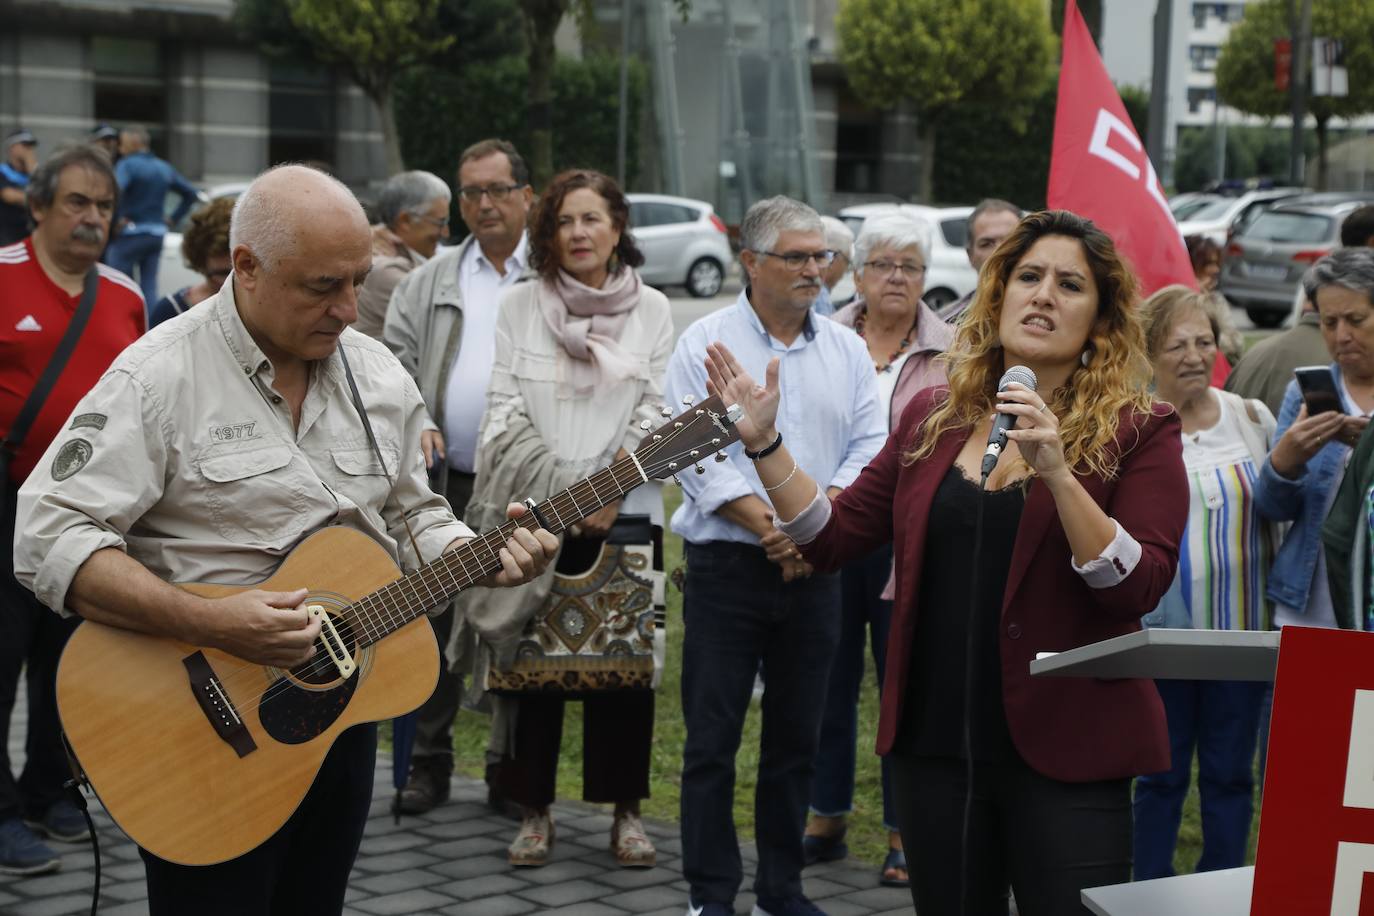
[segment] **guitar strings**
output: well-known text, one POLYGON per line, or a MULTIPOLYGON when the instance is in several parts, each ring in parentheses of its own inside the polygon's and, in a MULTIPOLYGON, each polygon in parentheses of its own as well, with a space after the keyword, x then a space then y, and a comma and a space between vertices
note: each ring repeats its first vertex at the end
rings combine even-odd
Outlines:
MULTIPOLYGON (((344 610, 374 604, 387 615, 385 620, 373 615, 364 620, 358 612, 349 617, 355 626, 361 621, 368 645, 372 645, 421 616, 428 609, 451 599, 456 592, 472 586, 479 578, 501 569, 499 551, 517 527, 527 527, 521 522, 538 524, 531 512, 472 539, 464 548, 448 552, 429 564, 401 577, 346 606, 344 610), (406 598, 402 611, 387 607, 377 596, 388 590, 405 591, 398 586, 411 586, 410 591, 418 597, 413 585, 417 582, 424 586, 433 603, 406 598), (455 589, 444 588, 438 577, 441 572, 458 584, 453 568, 456 564, 469 581, 455 589), (433 576, 442 596, 436 599, 427 576, 433 576), (475 574, 468 566, 468 558, 477 560, 475 574), (491 535, 500 533, 499 547, 491 542, 491 535)), ((597 474, 582 480, 546 501, 559 525, 565 512, 557 511, 558 499, 567 500, 575 512, 581 513, 574 491, 583 486, 590 490, 594 501, 603 502, 594 479, 605 474, 621 496, 643 482, 639 467, 653 468, 655 477, 659 472, 677 470, 670 466, 690 454, 690 448, 664 459, 656 459, 657 453, 666 450, 670 443, 698 423, 701 417, 700 412, 697 417, 671 429, 657 441, 641 447, 634 455, 641 460, 638 467, 628 458, 615 462, 597 474), (622 484, 617 474, 632 471, 632 481, 629 486, 622 484)), ((290 692, 295 680, 306 679, 328 671, 336 665, 327 652, 319 652, 304 669, 290 669, 291 677, 281 677, 238 709, 241 717, 257 709, 275 697, 290 692)), ((236 680, 241 687, 245 677, 260 676, 265 666, 245 663, 227 672, 219 681, 225 689, 236 680)))

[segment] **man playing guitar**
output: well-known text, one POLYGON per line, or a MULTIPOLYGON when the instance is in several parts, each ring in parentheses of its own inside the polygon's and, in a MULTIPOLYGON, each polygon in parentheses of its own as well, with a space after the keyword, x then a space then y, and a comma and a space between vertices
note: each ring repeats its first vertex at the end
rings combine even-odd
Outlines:
MULTIPOLYGON (((370 233, 363 210, 343 184, 303 166, 282 166, 260 175, 237 202, 231 230, 232 277, 215 297, 151 332, 124 352, 78 406, 19 493, 15 574, 44 604, 61 614, 215 650, 258 666, 293 671, 319 656, 322 616, 303 588, 293 591, 243 590, 212 598, 168 584, 192 582, 245 586, 268 578, 291 550, 311 534, 337 525, 367 534, 404 568, 413 568, 474 536, 429 489, 419 446, 425 411, 414 383, 386 348, 347 327, 356 319, 356 293, 371 267, 370 233)), ((270 838, 245 854, 203 867, 177 864, 144 851, 151 914, 338 914, 368 814, 375 766, 376 725, 355 725, 338 735, 299 806, 270 838)), ((481 582, 492 587, 519 585, 542 571, 558 547, 552 533, 517 526, 499 553, 501 570, 481 582)), ((182 810, 171 817, 194 820, 197 810, 182 810)))

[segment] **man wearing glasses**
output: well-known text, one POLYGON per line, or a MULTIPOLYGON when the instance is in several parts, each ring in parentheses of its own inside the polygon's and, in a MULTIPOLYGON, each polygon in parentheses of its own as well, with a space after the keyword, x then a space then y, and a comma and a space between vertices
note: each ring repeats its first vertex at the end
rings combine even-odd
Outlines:
MULTIPOLYGON (((510 142, 488 138, 462 152, 457 175, 460 214, 470 233, 465 241, 413 270, 397 285, 386 314, 382 341, 393 351, 417 383, 430 415, 420 443, 434 488, 445 494, 455 514, 461 519, 472 491, 476 444, 493 363, 496 320, 501 297, 528 269, 525 222, 534 198, 525 161, 510 142)), ((398 799, 401 813, 422 814, 448 799, 453 764, 451 727, 461 699, 462 678, 443 666, 433 695, 418 711, 416 741, 410 776, 398 799)), ((454 620, 452 607, 432 619, 441 648, 448 645, 454 620)))
MULTIPOLYGON (((682 700, 687 732, 681 788, 681 821, 684 873, 690 884, 689 915, 727 916, 743 876, 733 819, 734 761, 757 672, 763 674, 763 738, 755 799, 758 861, 755 916, 814 916, 822 913, 801 893, 802 837, 829 671, 840 629, 839 576, 814 574, 789 539, 776 530, 763 487, 750 464, 772 449, 749 456, 737 444, 705 474, 682 473, 683 502, 671 523, 686 543, 682 700)), ((800 469, 827 483, 831 496, 850 484, 883 444, 885 430, 872 363, 862 340, 850 330, 814 314, 813 307, 834 252, 827 248, 820 216, 806 204, 776 196, 751 206, 741 225, 741 260, 748 284, 735 303, 696 322, 683 333, 670 360, 665 387, 672 403, 706 394, 705 352, 709 343, 723 342, 756 380, 776 376, 782 392, 778 424, 800 469)))
POLYGON ((440 242, 449 236, 449 212, 452 195, 447 184, 433 173, 418 170, 400 173, 388 179, 382 187, 377 202, 381 223, 372 226, 372 269, 358 294, 356 330, 381 341, 386 313, 393 291, 403 277, 434 256, 440 242))

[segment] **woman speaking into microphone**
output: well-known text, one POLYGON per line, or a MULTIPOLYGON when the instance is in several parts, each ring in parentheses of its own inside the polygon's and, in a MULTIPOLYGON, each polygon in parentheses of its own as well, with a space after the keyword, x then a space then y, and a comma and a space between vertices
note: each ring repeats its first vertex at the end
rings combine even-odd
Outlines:
POLYGON ((1163 707, 1150 680, 1029 676, 1029 664, 1039 652, 1062 651, 1135 631, 1171 584, 1187 517, 1188 495, 1177 415, 1149 395, 1150 367, 1136 310, 1136 281, 1107 236, 1090 222, 1064 210, 1028 215, 985 264, 973 303, 947 355, 949 385, 917 394, 875 460, 832 503, 790 456, 775 421, 779 396, 776 359, 759 387, 719 343, 708 350, 711 389, 745 408, 738 430, 774 505, 778 525, 818 570, 834 570, 892 540, 897 576, 877 749, 893 759, 894 794, 904 844, 918 852, 910 859, 913 902, 921 916, 1006 916, 1009 887, 1023 916, 1053 916, 1082 911, 1080 889, 1129 881, 1132 851, 1130 777, 1167 768, 1169 749, 1163 707), (980 472, 997 413, 1014 421, 990 475, 980 472), (1038 384, 998 383, 1006 373, 1038 384))

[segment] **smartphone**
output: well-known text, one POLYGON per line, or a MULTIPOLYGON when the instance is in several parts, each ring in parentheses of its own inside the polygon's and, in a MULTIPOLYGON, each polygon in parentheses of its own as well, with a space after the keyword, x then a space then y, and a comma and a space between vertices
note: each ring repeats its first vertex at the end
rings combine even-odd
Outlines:
POLYGON ((1295 368, 1294 373, 1310 416, 1332 411, 1344 414, 1345 412, 1335 377, 1328 366, 1308 366, 1295 368))

